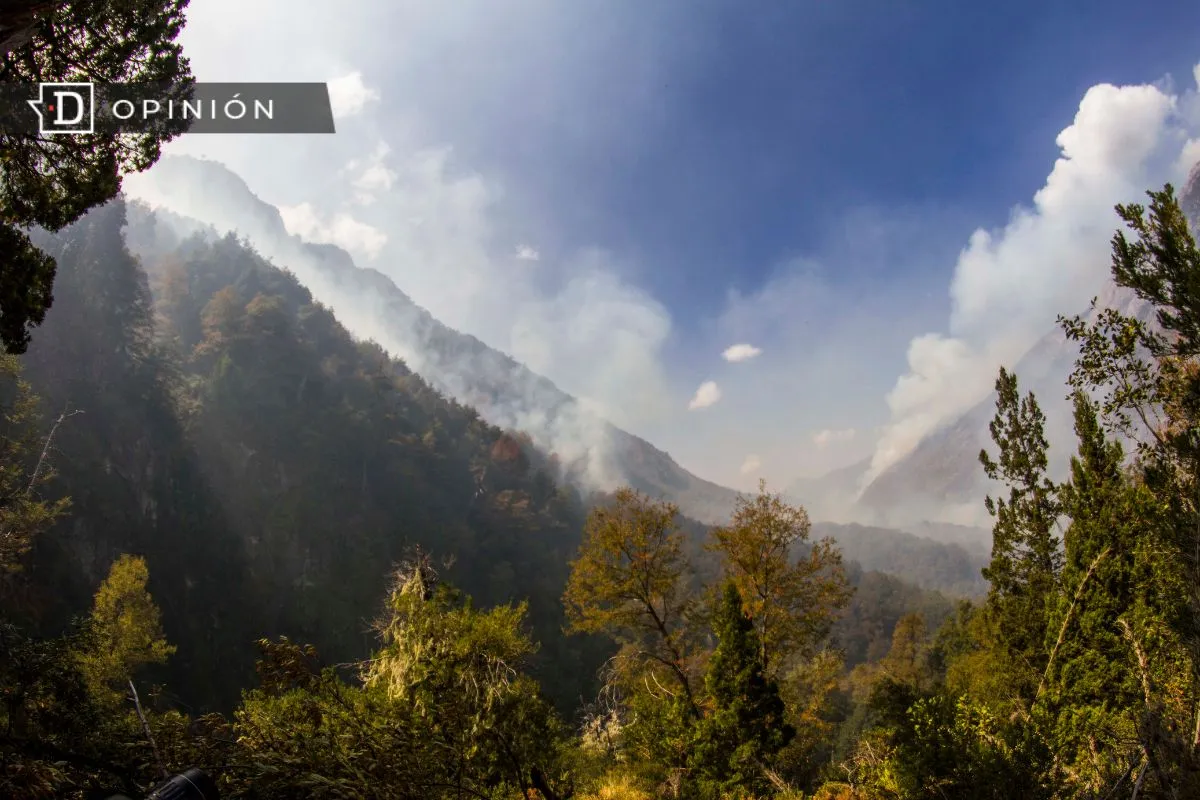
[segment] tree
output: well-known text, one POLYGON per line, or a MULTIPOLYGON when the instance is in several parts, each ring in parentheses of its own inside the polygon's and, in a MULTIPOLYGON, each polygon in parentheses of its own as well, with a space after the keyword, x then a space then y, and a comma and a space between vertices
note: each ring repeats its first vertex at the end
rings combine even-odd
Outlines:
POLYGON ((384 693, 388 700, 406 709, 442 763, 449 785, 484 787, 502 783, 526 797, 535 788, 548 800, 558 796, 549 784, 558 782, 554 761, 559 733, 553 711, 541 696, 537 684, 523 672, 528 658, 537 648, 522 629, 527 605, 505 605, 482 611, 472 608, 469 600, 438 579, 427 558, 420 556, 397 571, 384 614, 377 625, 382 647, 363 667, 364 687, 384 693))
POLYGON ((21 378, 20 366, 16 357, 0 353, 0 577, 20 570, 22 557, 31 547, 34 537, 49 527, 69 506, 68 499, 46 500, 39 493, 55 475, 46 459, 51 440, 39 436, 37 407, 39 402, 28 383, 21 378))
POLYGON ((805 509, 785 503, 780 495, 767 493, 764 482, 755 498, 739 497, 730 525, 714 529, 709 547, 721 555, 725 573, 737 588, 756 627, 761 656, 769 672, 776 674, 791 658, 811 656, 830 631, 836 612, 845 606, 850 596, 840 552, 829 537, 809 545, 810 522, 805 509))
POLYGON ((880 664, 881 671, 891 680, 921 689, 928 685, 931 677, 928 665, 929 646, 927 630, 924 619, 919 613, 911 613, 901 618, 893 631, 891 648, 880 664))
POLYGON ((683 536, 677 525, 678 508, 670 503, 656 502, 629 488, 618 490, 610 504, 594 508, 587 519, 578 558, 573 561, 564 597, 570 626, 574 631, 606 634, 630 648, 638 663, 650 662, 665 669, 682 694, 688 708, 694 712, 696 707, 687 653, 687 621, 694 602, 685 581, 691 570, 683 554, 683 536))
POLYGON ((1144 484, 1125 474, 1123 447, 1105 436, 1092 401, 1081 391, 1074 394, 1075 429, 1080 446, 1071 464, 1071 480, 1062 487, 1063 509, 1071 521, 1064 537, 1064 563, 1061 589, 1047 629, 1048 664, 1037 694, 1054 719, 1053 743, 1069 783, 1078 791, 1100 793, 1134 771, 1143 758, 1137 735, 1138 721, 1144 710, 1143 690, 1164 691, 1155 674, 1136 655, 1146 641, 1161 641, 1161 621, 1146 590, 1161 572, 1151 539, 1159 509, 1144 484))
POLYGON ((743 610, 743 599, 735 583, 730 579, 726 584, 713 620, 713 631, 719 642, 708 664, 705 683, 711 710, 698 726, 692 760, 702 791, 717 789, 722 797, 732 790, 764 791, 771 785, 766 773, 772 759, 795 736, 795 731, 785 720, 785 709, 777 683, 768 676, 754 622, 743 610))
MULTIPOLYGON (((1143 756, 1137 779, 1150 791, 1183 797, 1199 791, 1200 693, 1200 250, 1171 185, 1149 193, 1150 208, 1135 204, 1116 206, 1129 231, 1119 231, 1113 236, 1112 275, 1116 285, 1132 290, 1153 314, 1150 320, 1093 304, 1094 319, 1060 318, 1060 325, 1081 350, 1070 382, 1075 388, 1097 395, 1104 426, 1136 444, 1135 483, 1143 484, 1153 502, 1139 501, 1152 514, 1133 506, 1140 488, 1123 489, 1109 505, 1118 518, 1088 518, 1089 539, 1122 535, 1125 548, 1134 527, 1138 558, 1134 563, 1137 591, 1131 607, 1115 619, 1143 698, 1136 735, 1143 756), (1091 531, 1094 521, 1111 531, 1091 531)), ((1100 639, 1101 650, 1109 650, 1113 642, 1100 639)))
MULTIPOLYGON (((66 136, 8 133, 0 136, 0 287, 0 343, 11 353, 23 353, 29 342, 31 328, 41 324, 53 301, 54 261, 32 244, 26 231, 33 225, 55 231, 79 219, 87 210, 116 197, 124 174, 145 170, 159 158, 163 144, 183 132, 186 122, 178 120, 135 133, 118 134, 97 129, 96 133, 66 136)), ((14 18, 18 34, 5 38, 0 59, 0 83, 29 85, 57 81, 90 81, 97 84, 130 83, 172 85, 186 91, 192 81, 189 65, 175 40, 182 28, 187 0, 71 0, 57 3, 21 4, 14 18)))
POLYGON ((80 666, 96 698, 116 703, 124 696, 124 687, 143 665, 164 663, 176 649, 165 640, 161 626, 160 611, 147 590, 149 575, 145 560, 138 556, 122 555, 112 564, 108 575, 96 592, 91 618, 91 641, 79 654, 80 666))
POLYGON ((995 462, 984 449, 979 458, 989 479, 1005 482, 1009 490, 1008 500, 986 498, 986 509, 995 518, 991 561, 982 574, 991 583, 986 607, 996 638, 996 652, 1011 668, 1012 697, 1027 706, 1046 664, 1045 634, 1048 605, 1056 589, 1061 563, 1056 528, 1060 507, 1057 488, 1047 476, 1047 442, 1044 432, 1045 417, 1032 393, 1020 398, 1017 377, 1002 367, 996 382, 996 412, 989 429, 999 451, 995 462))

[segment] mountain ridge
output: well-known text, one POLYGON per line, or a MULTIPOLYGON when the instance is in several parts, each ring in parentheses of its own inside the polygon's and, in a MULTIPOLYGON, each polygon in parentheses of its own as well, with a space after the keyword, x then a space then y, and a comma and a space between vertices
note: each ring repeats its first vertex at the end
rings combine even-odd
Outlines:
POLYGON ((175 156, 162 159, 141 183, 172 215, 210 226, 221 233, 236 231, 265 257, 292 270, 317 298, 336 310, 356 335, 378 342, 441 392, 477 409, 493 425, 529 432, 538 446, 557 456, 569 481, 590 489, 610 489, 622 483, 676 503, 684 514, 704 523, 724 522, 740 493, 697 476, 680 466, 668 453, 585 410, 580 401, 502 351, 440 322, 379 270, 358 265, 347 251, 333 244, 307 242, 288 232, 278 209, 254 195, 243 179, 219 162, 175 156), (342 313, 352 307, 358 314, 342 313))

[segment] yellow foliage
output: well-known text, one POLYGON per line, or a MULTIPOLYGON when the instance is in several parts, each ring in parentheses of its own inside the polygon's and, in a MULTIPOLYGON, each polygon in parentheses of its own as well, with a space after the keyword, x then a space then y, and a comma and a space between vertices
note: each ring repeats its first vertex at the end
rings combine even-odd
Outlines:
POLYGON ((149 576, 145 560, 139 556, 122 555, 111 566, 109 574, 96 593, 91 618, 93 639, 89 647, 79 655, 80 666, 92 689, 98 697, 117 702, 124 690, 122 685, 131 679, 141 665, 164 662, 176 649, 165 640, 161 626, 160 612, 146 588, 149 576))
POLYGON ((822 785, 813 797, 813 800, 865 800, 865 796, 857 791, 849 784, 838 782, 829 782, 822 785))
POLYGON ((581 795, 579 800, 653 800, 652 794, 639 786, 637 780, 628 774, 618 773, 609 773, 595 792, 581 795))

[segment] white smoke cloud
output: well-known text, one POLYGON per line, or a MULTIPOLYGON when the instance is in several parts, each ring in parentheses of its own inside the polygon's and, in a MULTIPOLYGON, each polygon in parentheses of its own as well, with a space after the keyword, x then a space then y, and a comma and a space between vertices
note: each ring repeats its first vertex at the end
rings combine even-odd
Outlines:
POLYGON ((1177 111, 1180 99, 1152 85, 1118 87, 1102 83, 1086 91, 1073 122, 1056 139, 1062 153, 1030 207, 1015 208, 1007 225, 999 231, 976 230, 959 257, 950 290, 952 303, 948 334, 930 333, 913 339, 908 350, 908 372, 900 377, 886 398, 892 418, 879 439, 865 483, 911 451, 923 437, 985 397, 1000 365, 1011 365, 1054 325, 1056 314, 1077 312, 1102 289, 1108 275, 1109 239, 1119 224, 1113 205, 1143 199, 1145 190, 1173 177, 1183 140, 1182 121, 1177 111))
POLYGON ((541 258, 538 250, 527 244, 521 244, 516 247, 515 256, 516 260, 533 261, 537 261, 541 258))
POLYGON ((361 113, 370 104, 378 101, 380 97, 378 90, 368 87, 364 82, 362 72, 355 71, 341 77, 326 82, 330 98, 331 109, 335 118, 341 118, 353 116, 361 113))
POLYGON ((384 232, 356 219, 343 211, 326 218, 309 203, 302 203, 295 206, 280 207, 279 211, 289 232, 310 241, 334 244, 372 259, 378 256, 389 239, 384 232))
POLYGON ((725 360, 729 362, 736 363, 751 359, 761 354, 763 350, 750 344, 736 344, 727 348, 722 355, 725 360))
POLYGON ((353 159, 345 166, 344 173, 351 176, 351 183, 356 192, 356 201, 361 205, 369 205, 376 202, 379 194, 388 192, 393 186, 397 178, 397 173, 388 166, 386 159, 390 152, 390 148, 385 141, 380 141, 372 153, 366 159, 353 159))
POLYGON ((688 410, 698 410, 710 407, 719 401, 721 397, 721 391, 716 382, 710 380, 703 383, 698 387, 694 395, 688 405, 688 410))
POLYGON ((824 429, 816 433, 813 437, 813 443, 819 448, 824 448, 833 443, 850 441, 854 439, 857 433, 856 429, 852 428, 844 429, 824 429))
POLYGON ((741 475, 750 475, 759 471, 762 465, 761 459, 757 455, 751 454, 746 456, 739 470, 741 475))

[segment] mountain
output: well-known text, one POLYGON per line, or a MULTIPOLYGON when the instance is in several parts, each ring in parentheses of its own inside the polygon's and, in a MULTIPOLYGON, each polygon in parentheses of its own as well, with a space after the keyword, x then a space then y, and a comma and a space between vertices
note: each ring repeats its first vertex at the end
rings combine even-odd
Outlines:
POLYGON ((855 562, 863 569, 886 573, 915 586, 938 591, 950 596, 977 597, 986 593, 987 585, 980 572, 989 559, 987 549, 942 542, 902 531, 854 524, 814 523, 811 535, 813 539, 829 537, 835 540, 845 559, 855 562))
POLYGON ((333 245, 308 243, 288 232, 277 208, 257 198, 241 178, 217 162, 168 156, 141 179, 144 195, 160 208, 176 213, 156 215, 161 231, 136 231, 129 244, 136 252, 154 247, 157 238, 174 236, 207 224, 222 233, 235 231, 268 260, 287 267, 318 300, 334 309, 355 336, 376 341, 442 393, 474 408, 493 425, 529 432, 535 443, 562 464, 564 476, 585 489, 608 489, 624 484, 677 503, 687 516, 713 524, 726 519, 739 493, 689 474, 666 453, 588 412, 578 400, 508 356, 471 336, 447 327, 418 305, 381 272, 357 266, 348 252, 333 245))
MULTIPOLYGON (((839 501, 841 517, 876 524, 913 530, 927 520, 964 524, 971 528, 988 523, 981 500, 998 488, 986 479, 978 460, 980 449, 993 447, 988 426, 995 412, 995 395, 993 391, 964 413, 927 436, 908 455, 886 468, 865 487, 866 462, 793 485, 790 493, 804 503, 819 504, 818 498, 806 499, 804 494, 833 496, 839 501), (846 504, 846 495, 858 492, 856 500, 846 504)), ((1012 367, 1019 379, 1022 392, 1034 391, 1045 414, 1051 475, 1060 480, 1066 477, 1075 442, 1066 380, 1073 368, 1077 349, 1058 327, 1048 332, 1012 367)), ((1110 307, 1149 322, 1151 312, 1148 305, 1129 292, 1110 283, 1097 299, 1098 308, 1110 307)), ((1200 163, 1193 168, 1180 194, 1181 206, 1195 225, 1200 226, 1200 163)), ((1093 320, 1096 310, 1090 308, 1081 316, 1093 320)))
POLYGON ((803 506, 813 519, 832 521, 846 521, 854 518, 857 514, 856 504, 862 480, 870 465, 869 458, 818 476, 797 478, 785 488, 784 493, 790 500, 803 506))

